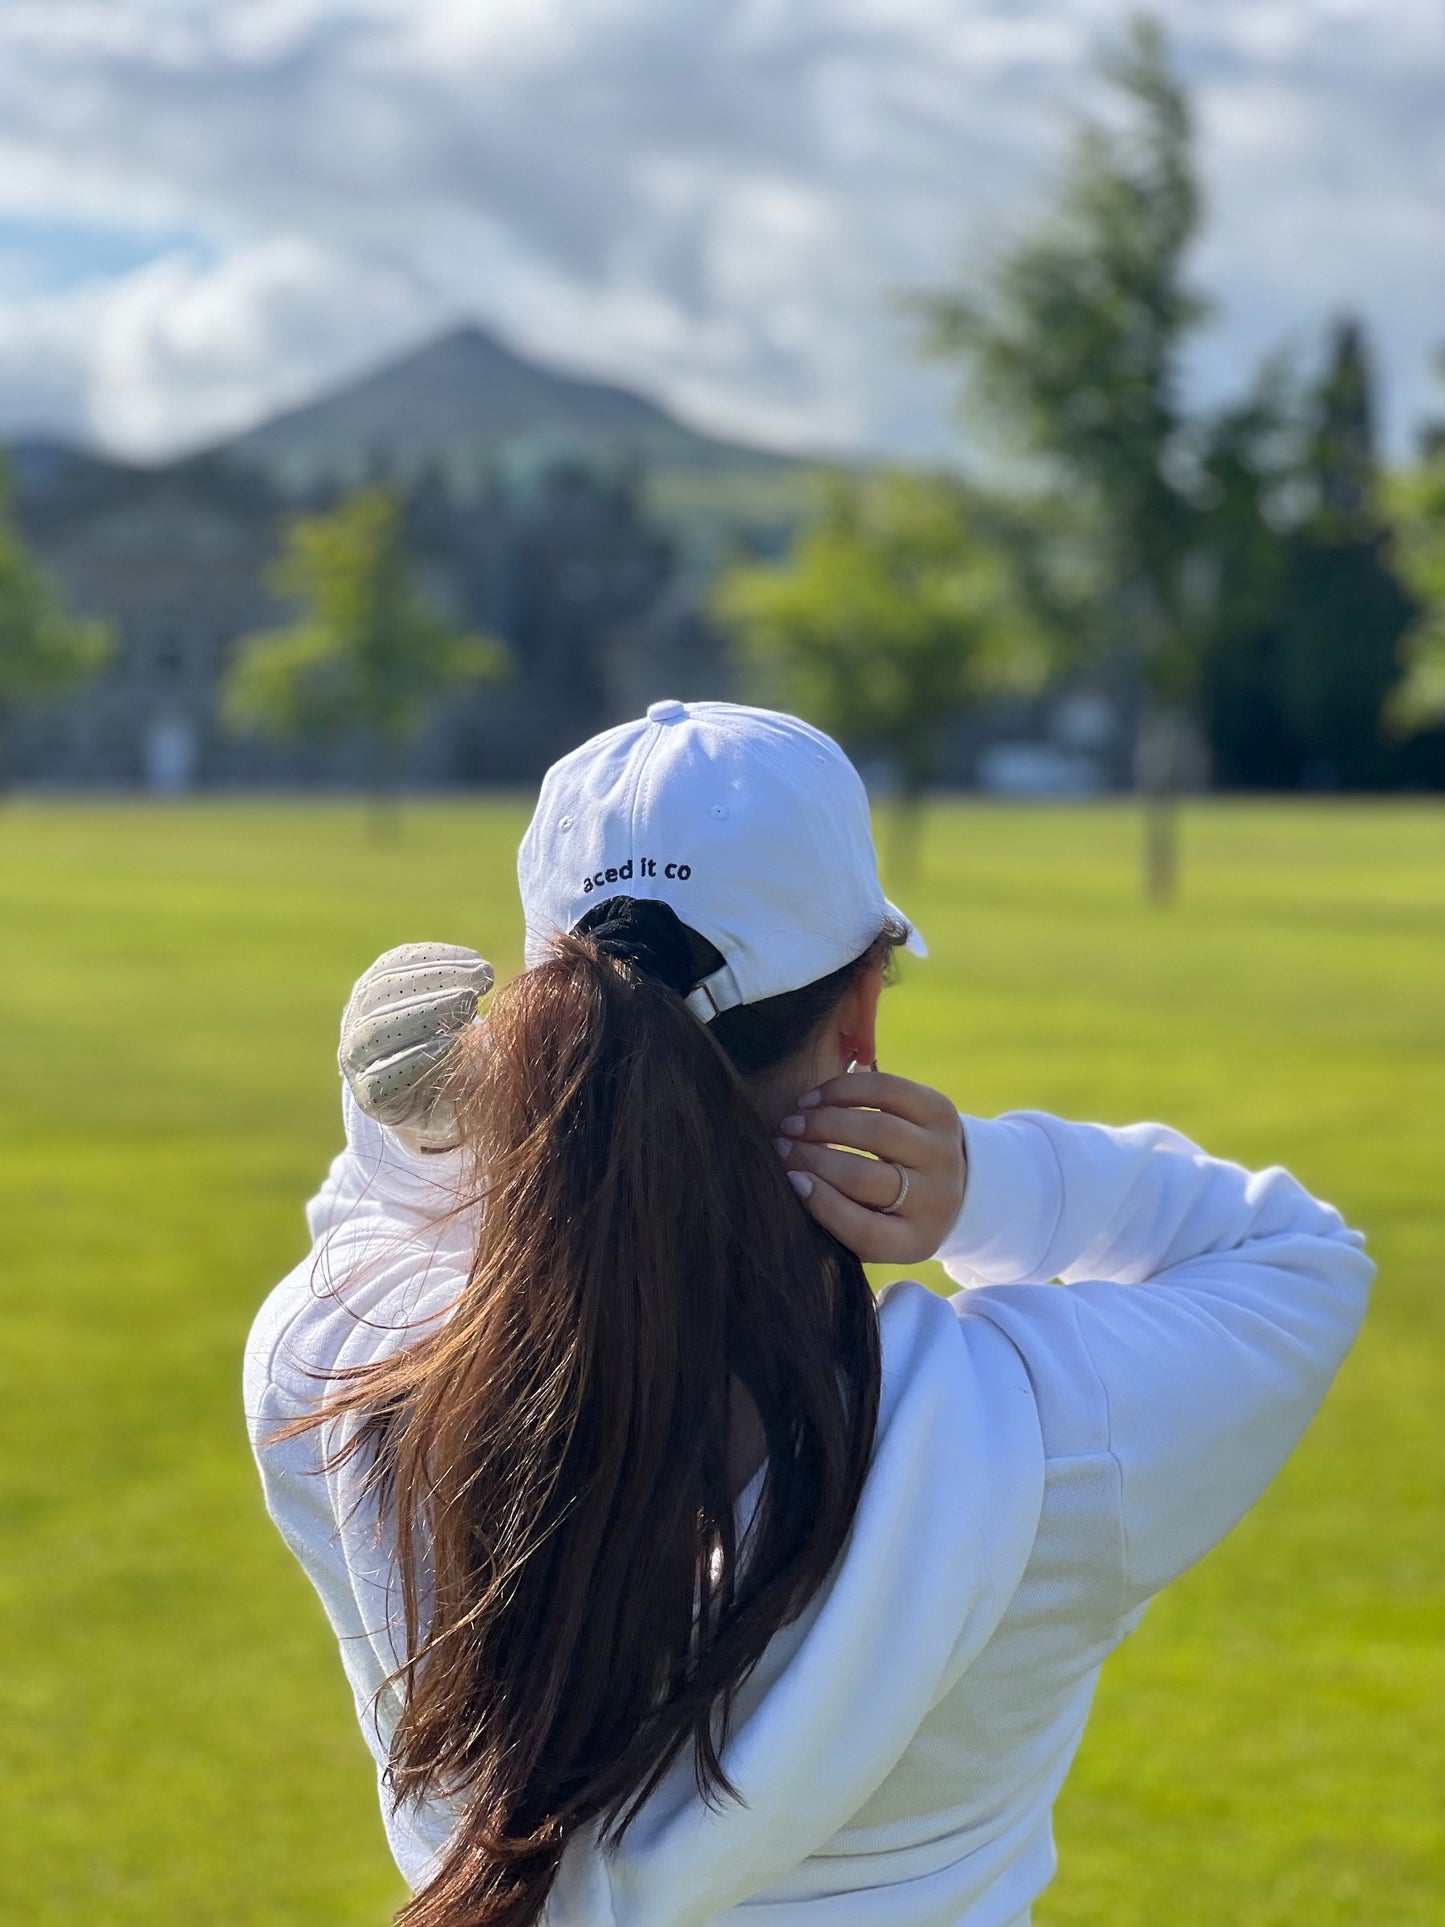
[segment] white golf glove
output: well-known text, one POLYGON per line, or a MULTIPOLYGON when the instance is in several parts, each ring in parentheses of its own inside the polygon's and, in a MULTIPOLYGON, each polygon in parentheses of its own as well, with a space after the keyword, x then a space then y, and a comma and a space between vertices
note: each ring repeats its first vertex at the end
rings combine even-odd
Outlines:
POLYGON ((478 1003, 494 986, 493 967, 475 951, 454 944, 407 944, 386 952, 358 979, 342 1016, 338 1064, 361 1111, 387 1127, 413 1152, 449 1150, 457 1143, 454 1105, 442 1090, 446 1061, 457 1033, 475 1020, 478 1003))

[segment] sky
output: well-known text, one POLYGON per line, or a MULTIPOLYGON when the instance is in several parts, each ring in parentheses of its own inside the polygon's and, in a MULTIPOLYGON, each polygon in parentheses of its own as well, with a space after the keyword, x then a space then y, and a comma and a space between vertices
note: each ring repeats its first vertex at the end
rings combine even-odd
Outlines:
MULTIPOLYGON (((479 320, 532 357, 641 389, 700 427, 775 446, 935 460, 959 445, 952 387, 943 372, 919 365, 897 295, 973 276, 1046 199, 1072 119, 1099 101, 1089 56, 1129 13, 1103 0, 213 0, 0 0, 0 436, 44 430, 146 460, 202 446, 345 380, 463 320, 479 320)), ((1283 350, 1308 366, 1332 314, 1363 314, 1375 349, 1389 448, 1404 454, 1423 415, 1445 413, 1432 362, 1445 336, 1445 24, 1438 0, 1171 0, 1157 8, 1194 95, 1208 217, 1191 269, 1216 311, 1190 356, 1189 385, 1201 403, 1239 393, 1265 354, 1283 350)))

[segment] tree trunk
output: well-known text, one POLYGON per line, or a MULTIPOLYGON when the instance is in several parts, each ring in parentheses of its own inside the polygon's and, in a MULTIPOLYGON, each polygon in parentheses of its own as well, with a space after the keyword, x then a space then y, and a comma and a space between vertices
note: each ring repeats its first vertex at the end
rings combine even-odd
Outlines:
POLYGON ((375 844, 391 844, 398 839, 401 822, 399 799, 394 787, 373 781, 366 790, 366 822, 368 839, 375 844))
POLYGON ((896 880, 904 889, 917 877, 921 855, 923 820, 923 799, 921 793, 904 791, 898 797, 894 806, 888 842, 890 879, 896 880))
POLYGON ((917 877, 921 860, 925 800, 928 780, 925 772, 900 759, 897 769, 899 786, 890 813, 886 846, 890 881, 905 890, 917 877))
POLYGON ((1146 901, 1160 906, 1173 902, 1178 890, 1178 795, 1180 775, 1181 720, 1176 711, 1154 703, 1144 712, 1136 752, 1136 782, 1143 809, 1143 882, 1146 901))
POLYGON ((396 842, 402 825, 398 790, 398 759, 391 746, 383 737, 374 741, 369 759, 369 771, 366 789, 366 821, 368 838, 372 843, 383 844, 396 842))
POLYGON ((1160 906, 1173 902, 1177 892, 1178 862, 1177 798, 1173 793, 1153 792, 1144 798, 1144 885, 1146 900, 1160 906))

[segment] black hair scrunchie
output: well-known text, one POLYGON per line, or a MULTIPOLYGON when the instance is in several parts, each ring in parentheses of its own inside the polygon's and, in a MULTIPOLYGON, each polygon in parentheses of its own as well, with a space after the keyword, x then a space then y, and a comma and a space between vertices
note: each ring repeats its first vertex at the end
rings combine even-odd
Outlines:
POLYGON ((617 896, 592 907, 574 927, 573 934, 587 936, 605 956, 624 962, 685 998, 700 979, 695 960, 695 936, 669 906, 659 901, 617 896))

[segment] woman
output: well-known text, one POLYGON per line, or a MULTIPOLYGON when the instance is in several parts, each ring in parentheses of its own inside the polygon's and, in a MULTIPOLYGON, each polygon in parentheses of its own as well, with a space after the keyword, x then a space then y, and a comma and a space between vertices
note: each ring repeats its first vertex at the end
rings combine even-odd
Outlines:
POLYGON ((1019 1927, 1054 1871, 1050 1810, 1078 1747, 1100 1666, 1150 1601, 1253 1506, 1303 1432, 1358 1330, 1372 1273, 1359 1236, 1277 1167, 1252 1176, 1156 1124, 1117 1130, 1022 1112, 988 1122, 875 1065, 878 999, 895 946, 923 947, 880 889, 862 784, 834 743, 794 718, 724 704, 667 702, 588 743, 549 771, 519 858, 529 968, 471 1022, 491 969, 474 953, 432 945, 387 954, 359 983, 342 1025, 347 1146, 308 1213, 316 1248, 262 1309, 247 1350, 247 1406, 270 1511, 326 1603, 380 1775, 389 1841, 414 1894, 398 1918, 412 1927, 686 1927, 731 1917, 771 1927, 1019 1927), (936 1257, 964 1290, 948 1301, 905 1281, 873 1301, 862 1263, 936 1257))

